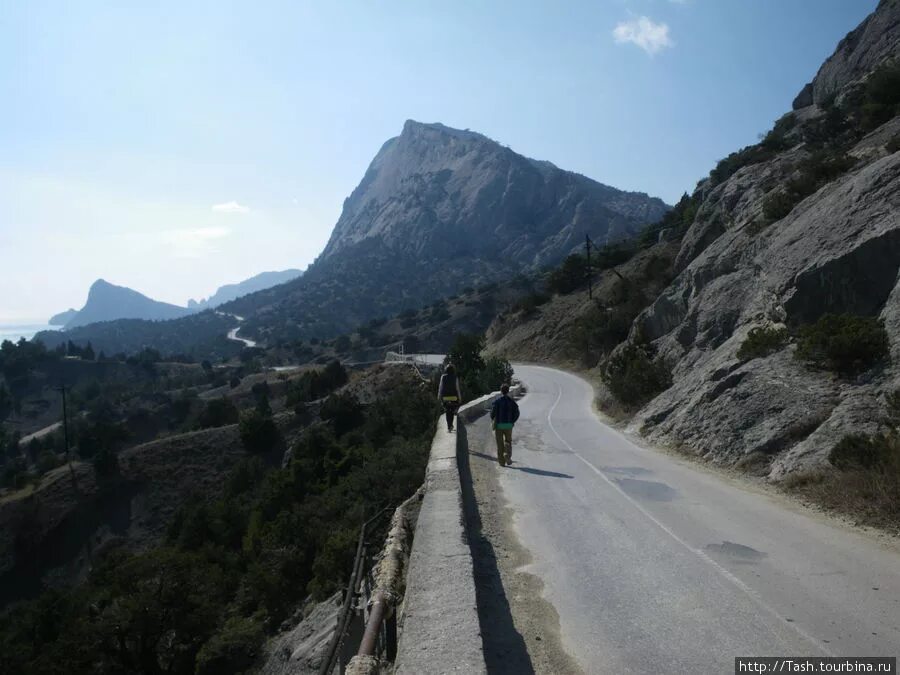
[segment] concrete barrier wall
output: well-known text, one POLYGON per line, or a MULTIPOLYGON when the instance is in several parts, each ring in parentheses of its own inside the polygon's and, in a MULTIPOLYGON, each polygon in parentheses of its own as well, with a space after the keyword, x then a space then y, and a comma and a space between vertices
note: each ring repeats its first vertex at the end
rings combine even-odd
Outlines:
MULTIPOLYGON (((398 675, 426 675, 446 673, 486 673, 476 599, 473 564, 466 534, 457 450, 457 434, 448 432, 439 419, 426 473, 425 493, 414 536, 404 599, 401 609, 401 629, 395 671, 398 675)), ((459 410, 457 427, 486 413, 499 391, 465 404, 459 410)))

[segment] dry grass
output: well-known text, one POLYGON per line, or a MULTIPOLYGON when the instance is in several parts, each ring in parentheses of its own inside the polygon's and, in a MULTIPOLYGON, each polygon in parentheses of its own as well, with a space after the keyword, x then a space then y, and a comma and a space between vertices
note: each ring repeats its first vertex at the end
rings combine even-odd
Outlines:
POLYGON ((805 473, 790 474, 779 485, 790 493, 804 498, 828 510, 850 517, 860 524, 877 527, 900 535, 900 440, 893 435, 889 441, 894 452, 882 462, 869 468, 857 466, 840 470, 831 469, 805 473))
POLYGON ((745 455, 735 463, 735 468, 751 475, 761 477, 766 475, 770 472, 773 457, 769 454, 760 451, 756 451, 745 455))

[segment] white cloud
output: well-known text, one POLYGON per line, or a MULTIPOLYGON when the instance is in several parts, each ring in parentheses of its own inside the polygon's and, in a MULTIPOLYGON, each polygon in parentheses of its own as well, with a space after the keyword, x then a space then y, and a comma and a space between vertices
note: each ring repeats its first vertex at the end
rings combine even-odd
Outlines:
POLYGON ((632 43, 642 49, 651 56, 664 49, 674 46, 674 42, 670 38, 668 25, 664 23, 656 23, 644 15, 630 20, 621 22, 613 29, 613 36, 616 43, 632 43))
POLYGON ((213 212, 226 213, 249 213, 249 207, 244 206, 235 201, 230 201, 223 203, 214 205, 210 208, 213 212))
POLYGON ((172 247, 175 256, 181 258, 198 258, 214 251, 213 241, 229 236, 232 232, 227 228, 215 227, 197 228, 162 231, 162 241, 172 247))

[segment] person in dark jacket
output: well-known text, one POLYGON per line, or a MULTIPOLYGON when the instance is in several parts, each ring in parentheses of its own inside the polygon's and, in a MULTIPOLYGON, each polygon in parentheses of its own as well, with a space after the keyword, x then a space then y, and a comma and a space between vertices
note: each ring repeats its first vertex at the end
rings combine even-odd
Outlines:
POLYGON ((512 435, 512 430, 519 417, 519 409, 517 404, 509 395, 509 385, 504 383, 501 387, 501 396, 493 402, 490 415, 495 433, 498 461, 501 466, 511 465, 512 435))
POLYGON ((460 405, 462 397, 461 390, 455 368, 452 363, 446 366, 445 372, 441 377, 439 386, 438 397, 442 404, 445 412, 448 432, 453 432, 453 418, 460 405))

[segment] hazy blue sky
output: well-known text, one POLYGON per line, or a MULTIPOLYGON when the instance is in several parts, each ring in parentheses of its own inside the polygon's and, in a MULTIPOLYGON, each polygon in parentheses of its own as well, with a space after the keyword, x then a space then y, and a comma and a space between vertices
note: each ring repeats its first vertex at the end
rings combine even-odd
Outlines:
POLYGON ((710 170, 715 161, 766 131, 843 37, 876 6, 877 0, 668 0, 368 2, 121 2, 0 0, 0 320, 41 317, 84 302, 89 284, 99 276, 176 304, 264 270, 306 266, 322 249, 348 195, 385 139, 398 134, 407 118, 477 130, 526 155, 547 160, 616 187, 647 192, 672 202, 710 170))

